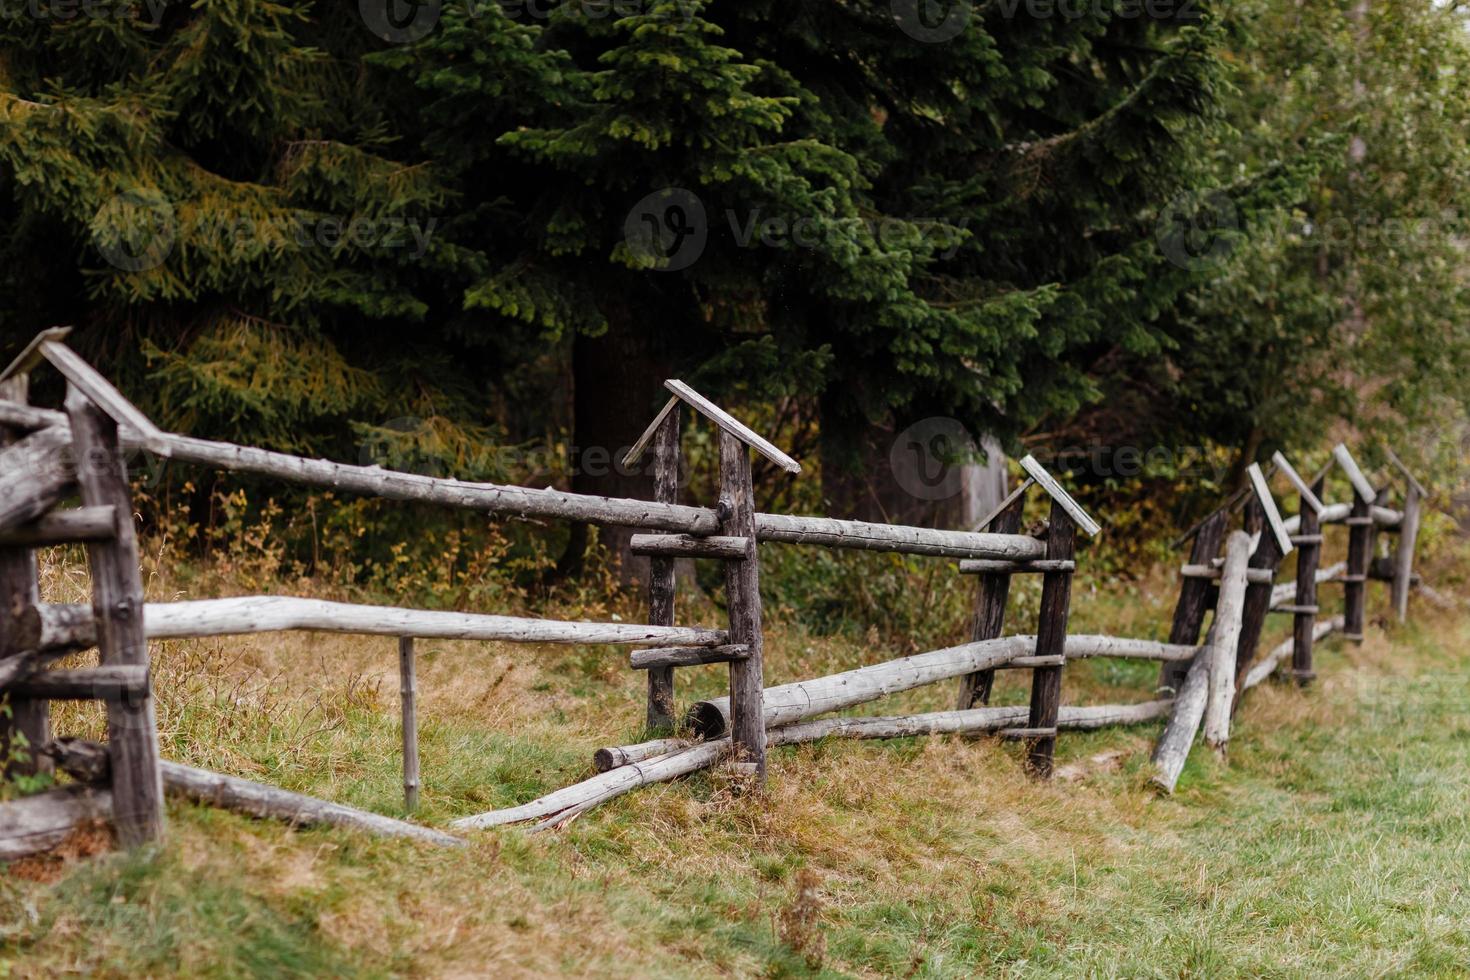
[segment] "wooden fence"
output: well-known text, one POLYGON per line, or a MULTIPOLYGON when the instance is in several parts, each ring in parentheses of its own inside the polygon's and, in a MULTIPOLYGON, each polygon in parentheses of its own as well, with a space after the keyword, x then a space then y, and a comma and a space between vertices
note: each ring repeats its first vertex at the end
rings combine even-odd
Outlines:
POLYGON ((1058 731, 1169 718, 1159 750, 1160 785, 1171 789, 1202 718, 1211 743, 1223 748, 1235 695, 1274 670, 1284 653, 1252 663, 1266 615, 1273 610, 1296 616, 1293 671, 1303 683, 1312 675, 1312 643, 1338 624, 1360 638, 1366 581, 1389 576, 1401 616, 1406 606, 1422 488, 1411 476, 1403 512, 1390 511, 1343 446, 1334 454, 1357 492, 1352 505, 1321 505, 1322 474, 1309 487, 1279 455, 1273 463, 1303 495, 1301 515, 1283 521, 1258 466, 1248 490, 1196 527, 1169 642, 1068 634, 1076 533, 1096 534, 1100 528, 1040 464, 1026 456, 1023 483, 974 531, 956 531, 755 512, 750 452, 796 474, 801 465, 682 382, 668 381, 671 398, 623 461, 630 466, 652 451, 657 499, 638 501, 435 478, 316 460, 162 432, 64 343, 65 329, 44 331, 0 377, 0 685, 12 709, 3 738, 30 746, 30 761, 11 768, 61 767, 78 785, 0 805, 0 859, 47 849, 83 820, 109 818, 127 846, 155 839, 163 834, 165 792, 300 824, 324 823, 453 845, 462 839, 437 830, 160 760, 148 669, 148 640, 306 629, 398 637, 406 802, 412 812, 420 794, 414 639, 437 638, 633 646, 629 666, 646 672, 648 727, 674 732, 676 669, 725 663, 729 674, 729 696, 695 704, 682 723, 689 736, 598 749, 594 778, 512 809, 465 817, 450 827, 459 830, 532 820, 551 827, 627 790, 720 763, 754 786, 765 780, 767 747, 830 737, 885 738, 923 734, 992 732, 1023 743, 1026 768, 1041 779, 1051 774, 1058 731), (137 446, 173 459, 310 486, 482 511, 633 527, 632 551, 650 557, 649 624, 593 623, 407 609, 266 596, 165 603, 144 603, 123 450, 137 446), (954 560, 977 579, 975 614, 966 644, 797 683, 765 687, 758 541, 922 555, 954 560), (1161 697, 1131 705, 1063 707, 1061 677, 1069 659, 1122 656, 1163 662, 1161 697), (714 508, 677 502, 682 415, 689 410, 719 430, 719 498, 714 508), (718 627, 674 623, 675 561, 683 557, 724 562, 728 622, 718 627), (89 607, 41 603, 33 548, 85 541, 95 590, 89 607), (813 719, 891 694, 946 680, 958 682, 955 710, 903 717, 813 719), (48 703, 67 698, 101 699, 109 712, 107 745, 51 736, 48 703), (1041 611, 1035 636, 1003 636, 1012 575, 1042 575, 1041 611), (27 375, 46 362, 68 382, 64 412, 27 405, 27 375), (988 706, 996 669, 1031 671, 1029 707, 988 706), (1353 541, 1345 568, 1319 571, 1320 526, 1346 522, 1353 541), (1346 586, 1344 617, 1318 623, 1317 586, 1340 581, 1346 586), (1022 533, 1022 505, 1034 486, 1049 498, 1050 514, 1038 533, 1022 533), (1386 569, 1371 561, 1374 533, 1402 529, 1398 554, 1386 569), (62 656, 95 646, 98 668, 47 669, 62 656), (1283 556, 1302 547, 1296 587, 1273 584, 1283 556), (1219 555, 1232 514, 1243 505, 1245 526, 1219 555), (1212 607, 1216 621, 1203 645, 1198 636, 1212 607), (56 509, 76 495, 81 507, 56 509))

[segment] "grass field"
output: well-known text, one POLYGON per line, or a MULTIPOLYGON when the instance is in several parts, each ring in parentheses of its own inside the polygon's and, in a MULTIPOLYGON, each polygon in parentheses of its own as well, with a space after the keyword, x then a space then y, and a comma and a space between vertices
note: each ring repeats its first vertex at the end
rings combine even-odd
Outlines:
MULTIPOLYGON (((1041 786, 1020 774, 1016 749, 983 739, 820 744, 774 751, 767 796, 735 796, 715 773, 627 795, 554 834, 490 831, 454 852, 330 831, 297 832, 208 809, 171 804, 169 842, 142 854, 27 861, 0 875, 0 976, 731 976, 1458 976, 1470 974, 1470 714, 1469 619, 1419 606, 1413 626, 1373 629, 1361 648, 1330 639, 1321 649, 1317 687, 1262 686, 1241 707, 1228 767, 1197 750, 1173 799, 1158 799, 1144 787, 1156 727, 1061 737, 1058 780, 1041 786)), ((400 815, 395 645, 389 640, 304 635, 163 643, 154 648, 165 756, 400 815)), ((643 683, 609 650, 541 650, 461 643, 420 644, 424 822, 524 801, 587 774, 593 748, 637 738, 643 683)), ((1073 627, 1158 637, 1173 601, 1174 583, 1164 574, 1115 592, 1079 595, 1073 627)), ((777 621, 770 630, 768 680, 775 683, 890 657, 874 640, 811 636, 777 621)), ((1145 699, 1156 667, 1088 661, 1067 670, 1070 704, 1145 699)), ((870 706, 872 714, 950 706, 949 685, 870 706)), ((64 708, 57 730, 96 735, 102 722, 95 709, 64 708)), ((718 668, 681 672, 681 697, 719 689, 718 668)), ((1024 701, 1020 677, 1005 677, 997 701, 1024 701)), ((80 587, 52 568, 53 599, 80 587)), ((154 595, 177 595, 178 583, 151 582, 154 595)))

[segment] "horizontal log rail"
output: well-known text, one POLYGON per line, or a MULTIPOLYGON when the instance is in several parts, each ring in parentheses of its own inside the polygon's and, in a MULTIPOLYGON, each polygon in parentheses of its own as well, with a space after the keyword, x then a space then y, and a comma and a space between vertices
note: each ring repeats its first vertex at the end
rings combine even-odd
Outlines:
MULTIPOLYGON (((604 644, 655 647, 717 647, 728 643, 728 631, 701 627, 569 622, 505 616, 361 605, 291 597, 251 596, 144 605, 144 632, 150 640, 241 635, 288 631, 327 632, 402 637, 557 644, 604 644)), ((95 628, 90 609, 78 606, 41 607, 33 624, 39 649, 86 647, 95 644, 95 628)))
POLYGON ((111 700, 141 698, 149 691, 149 668, 142 665, 108 665, 99 667, 70 670, 47 671, 33 675, 7 689, 11 696, 36 700, 111 700))
POLYGON ((644 670, 662 667, 695 666, 730 662, 749 658, 749 646, 744 643, 704 648, 675 648, 634 651, 630 657, 630 668, 636 670, 644 670))
POLYGON ((0 548, 38 548, 67 543, 107 540, 116 536, 116 511, 112 506, 94 506, 54 512, 0 534, 0 548))
MULTIPOLYGON (((171 459, 224 470, 271 477, 301 485, 397 500, 420 502, 516 516, 558 519, 706 536, 716 535, 721 522, 715 509, 429 477, 368 466, 351 465, 164 432, 161 437, 171 459)), ((1030 560, 1044 558, 1044 544, 1031 536, 944 530, 794 515, 756 514, 756 539, 764 541, 957 558, 1030 560)), ((0 400, 0 424, 30 430, 59 427, 56 438, 69 440, 68 422, 62 413, 0 400)), ((157 439, 146 439, 126 425, 121 430, 123 444, 132 448, 156 448, 157 439)))

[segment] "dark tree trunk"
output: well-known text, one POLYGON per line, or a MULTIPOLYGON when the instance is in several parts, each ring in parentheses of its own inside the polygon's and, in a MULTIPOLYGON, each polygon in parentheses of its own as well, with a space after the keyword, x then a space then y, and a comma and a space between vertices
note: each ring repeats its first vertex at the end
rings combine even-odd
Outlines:
MULTIPOLYGON (((622 457, 652 419, 667 396, 662 382, 668 377, 669 362, 652 314, 642 314, 630 306, 621 305, 605 310, 609 326, 601 336, 577 335, 573 349, 573 412, 574 442, 571 487, 577 493, 654 500, 653 460, 649 453, 631 469, 622 466, 622 457)), ((647 560, 629 554, 629 540, 634 530, 622 527, 602 527, 599 539, 619 561, 620 576, 624 582, 645 580, 647 560)), ((588 541, 587 525, 573 526, 568 548, 559 566, 560 573, 576 575, 582 568, 588 541)))

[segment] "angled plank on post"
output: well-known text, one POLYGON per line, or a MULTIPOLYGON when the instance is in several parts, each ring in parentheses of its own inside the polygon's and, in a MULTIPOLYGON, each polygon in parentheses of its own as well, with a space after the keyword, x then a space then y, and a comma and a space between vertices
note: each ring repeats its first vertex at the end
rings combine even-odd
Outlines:
POLYGON ((1090 537, 1095 535, 1102 529, 1080 506, 1070 495, 1041 465, 1032 455, 1028 454, 1020 460, 1020 465, 1034 481, 1043 487, 1047 492, 1072 519, 1082 531, 1090 537))
MULTIPOLYGON (((787 472, 798 475, 801 471, 800 464, 758 434, 681 381, 669 378, 665 383, 665 387, 690 406, 713 422, 721 429, 758 452, 787 472)), ((661 415, 669 410, 667 405, 661 415)), ((629 458, 637 459, 630 453, 629 458)))
POLYGON ((1300 495, 1303 503, 1313 511, 1316 515, 1320 516, 1325 505, 1282 453, 1278 451, 1272 455, 1272 461, 1278 470, 1283 473, 1300 495))
POLYGON ((1357 496, 1371 505, 1376 497, 1376 491, 1363 473, 1345 444, 1339 443, 1333 449, 1333 456, 1338 465, 1344 470, 1357 496))
POLYGON ((1252 463, 1248 468, 1248 475, 1256 496, 1261 506, 1266 523, 1276 540, 1282 556, 1290 554, 1294 546, 1259 464, 1252 463))
POLYGON ((635 442, 623 459, 623 467, 631 467, 643 454, 652 442, 665 421, 678 405, 680 401, 678 395, 670 398, 651 423, 635 442))
POLYGON ((1419 496, 1421 500, 1430 496, 1429 491, 1419 482, 1408 468, 1390 447, 1385 446, 1384 451, 1391 464, 1403 475, 1408 484, 1419 496))
POLYGON ((21 352, 0 374, 0 383, 28 373, 43 360, 42 345, 48 342, 60 342, 73 330, 68 326, 57 326, 42 331, 35 336, 21 352))
POLYGON ((45 338, 38 346, 39 353, 76 388, 120 426, 131 427, 144 447, 157 455, 168 457, 172 451, 170 440, 149 418, 127 400, 125 396, 79 355, 59 340, 45 338))
MULTIPOLYGON (((989 526, 1016 501, 1022 497, 1031 486, 1035 485, 1035 479, 1029 476, 1020 483, 984 518, 971 529, 976 532, 982 532, 989 526)), ((1008 533, 1019 533, 1017 529, 1008 533)))

